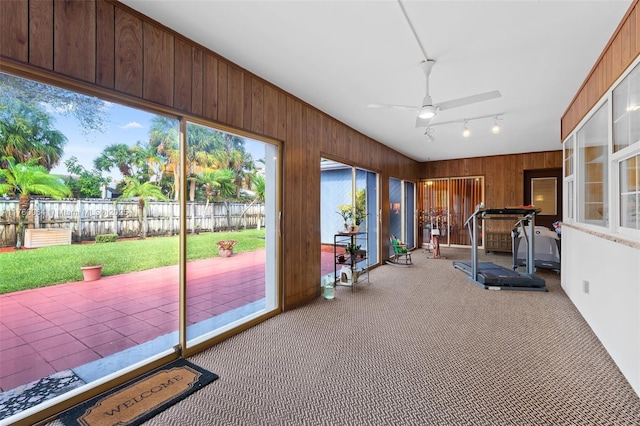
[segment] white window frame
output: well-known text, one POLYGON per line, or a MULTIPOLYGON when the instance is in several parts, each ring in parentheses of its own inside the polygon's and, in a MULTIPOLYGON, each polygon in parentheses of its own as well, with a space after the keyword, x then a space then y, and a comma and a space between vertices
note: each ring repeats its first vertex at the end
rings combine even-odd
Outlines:
POLYGON ((563 215, 564 213, 563 221, 570 223, 576 223, 576 193, 575 184, 576 160, 575 133, 572 133, 563 143, 563 178, 564 184, 563 215), (571 162, 571 174, 567 174, 567 162, 571 162), (573 150, 570 158, 567 158, 567 150, 569 149, 573 150))
POLYGON ((566 165, 564 161, 566 148, 569 142, 573 147, 573 174, 563 177, 565 194, 563 202, 564 208, 564 216, 563 220, 594 231, 620 235, 635 241, 640 241, 640 230, 621 226, 620 177, 620 166, 621 162, 640 154, 640 140, 632 143, 616 152, 613 151, 613 90, 633 71, 636 66, 640 66, 640 57, 638 57, 607 91, 605 95, 598 101, 565 140, 563 144, 563 175, 566 165), (580 186, 584 183, 582 155, 578 146, 577 134, 593 116, 606 102, 607 104, 607 135, 608 141, 607 154, 608 158, 607 163, 608 168, 606 176, 608 188, 608 193, 605 201, 608 211, 605 227, 578 220, 581 214, 580 209, 584 208, 582 190, 580 186), (570 201, 568 196, 570 186, 573 186, 574 192, 573 206, 570 201))
MULTIPOLYGON (((610 136, 610 185, 611 203, 610 216, 612 224, 613 232, 627 236, 633 239, 640 240, 640 229, 630 228, 622 226, 621 221, 621 209, 620 166, 622 162, 640 154, 640 139, 634 142, 630 142, 629 145, 615 152, 613 149, 613 131, 610 136)), ((640 67, 640 58, 637 58, 625 71, 612 86, 607 94, 611 99, 611 106, 614 100, 613 95, 614 90, 629 77, 636 68, 640 67)), ((613 120, 613 111, 611 111, 610 120, 613 120)))
POLYGON ((613 213, 611 199, 612 195, 611 180, 611 147, 612 143, 611 118, 611 91, 607 96, 603 97, 592 109, 589 114, 582 120, 580 125, 576 128, 575 133, 574 170, 576 181, 574 188, 575 190, 576 208, 575 212, 576 222, 587 227, 599 232, 603 230, 610 229, 612 223, 611 218, 613 213), (607 158, 603 165, 607 169, 603 176, 603 187, 606 183, 606 196, 602 202, 604 210, 603 217, 604 224, 598 223, 583 218, 585 213, 585 175, 584 171, 585 165, 585 161, 578 134, 602 108, 606 108, 604 112, 607 123, 607 139, 606 150, 607 158))

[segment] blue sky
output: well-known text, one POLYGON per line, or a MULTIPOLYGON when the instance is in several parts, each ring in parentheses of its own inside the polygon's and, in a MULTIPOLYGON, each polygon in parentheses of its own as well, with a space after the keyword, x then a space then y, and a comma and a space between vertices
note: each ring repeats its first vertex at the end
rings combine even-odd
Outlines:
MULTIPOLYGON (((106 107, 105 132, 94 131, 84 135, 76 119, 71 116, 67 116, 55 111, 50 111, 54 120, 53 127, 62 132, 69 139, 64 148, 64 155, 59 164, 50 171, 55 174, 68 174, 64 162, 72 156, 76 157, 86 170, 94 169, 93 160, 98 157, 107 146, 118 143, 124 143, 130 146, 134 145, 139 141, 144 142, 148 141, 151 122, 155 115, 144 111, 111 103, 105 103, 106 107)), ((254 161, 265 157, 264 143, 245 138, 245 148, 252 156, 254 161)), ((118 169, 112 169, 110 173, 104 172, 103 176, 110 176, 115 180, 121 180, 122 176, 118 169)))
MULTIPOLYGON (((99 156, 107 145, 122 143, 132 146, 138 141, 144 142, 148 140, 149 126, 154 115, 143 111, 114 104, 107 104, 105 126, 105 132, 94 131, 87 134, 83 134, 76 119, 71 116, 67 117, 55 112, 51 113, 55 119, 53 126, 67 137, 68 141, 64 148, 64 155, 58 166, 52 169, 51 173, 62 174, 68 174, 64 162, 72 156, 76 157, 87 170, 93 170, 93 160, 99 156)), ((118 169, 112 169, 111 173, 105 173, 118 180, 123 178, 118 169)))

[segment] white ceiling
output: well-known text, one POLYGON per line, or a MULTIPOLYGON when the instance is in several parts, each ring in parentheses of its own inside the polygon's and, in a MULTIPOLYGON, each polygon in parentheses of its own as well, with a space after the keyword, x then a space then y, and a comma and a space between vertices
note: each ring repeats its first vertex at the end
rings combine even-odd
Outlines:
POLYGON ((338 0, 259 1, 120 0, 125 4, 171 28, 292 94, 368 136, 418 161, 436 160, 560 149, 560 119, 633 0, 538 0, 485 1, 427 0, 338 0), (429 59, 437 61, 430 76, 430 93, 435 103, 495 90, 501 91, 501 98, 440 112, 431 123, 504 113, 499 134, 490 133, 493 118, 470 121, 471 137, 462 138, 463 122, 433 126, 435 142, 426 143, 425 128, 415 128, 415 112, 406 110, 366 108, 371 103, 410 105, 420 106, 426 91, 425 80, 420 64, 425 58, 403 13, 404 8, 429 59))

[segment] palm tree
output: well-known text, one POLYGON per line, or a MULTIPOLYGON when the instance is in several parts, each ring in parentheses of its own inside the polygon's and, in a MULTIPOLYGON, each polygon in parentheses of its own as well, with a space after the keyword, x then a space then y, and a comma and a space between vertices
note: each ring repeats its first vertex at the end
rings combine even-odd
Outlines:
POLYGON ((121 199, 138 198, 138 220, 140 232, 140 239, 146 239, 146 226, 144 226, 144 221, 145 217, 144 210, 150 199, 157 199, 166 201, 167 197, 162 192, 159 186, 150 181, 140 182, 137 178, 127 177, 125 179, 125 186, 122 195, 118 198, 121 199))
POLYGON ((139 159, 140 153, 123 143, 108 145, 94 161, 94 167, 99 171, 109 171, 116 166, 125 178, 133 176, 135 171, 140 163, 139 159))
POLYGON ((12 157, 19 163, 25 163, 33 159, 38 159, 39 164, 50 170, 58 164, 63 154, 67 139, 63 133, 53 128, 51 116, 41 107, 36 104, 28 104, 17 99, 0 103, 0 157, 12 157))
MULTIPOLYGON (((246 213, 253 204, 260 202, 264 202, 266 194, 266 181, 264 176, 256 174, 252 174, 251 181, 252 188, 255 193, 255 197, 243 212, 242 217, 246 213)), ((258 221, 257 229, 261 229, 260 217, 259 216, 258 221)))
POLYGON ((161 167, 162 174, 171 173, 173 176, 173 199, 178 200, 180 193, 180 155, 178 139, 178 124, 176 120, 161 116, 155 116, 152 120, 149 135, 149 145, 156 148, 157 153, 165 159, 161 167))
POLYGON ((222 200, 226 209, 227 223, 227 229, 231 230, 231 221, 229 207, 229 199, 235 195, 235 187, 233 183, 233 172, 228 169, 220 169, 207 172, 200 175, 199 179, 204 185, 208 203, 210 198, 216 197, 222 200))
POLYGON ((19 195, 19 221, 16 231, 16 248, 21 250, 26 218, 30 208, 31 194, 37 194, 59 199, 71 195, 70 189, 57 177, 48 173, 47 169, 44 166, 37 164, 39 159, 34 159, 24 163, 16 163, 12 157, 3 157, 3 162, 7 167, 0 170, 0 193, 19 195))

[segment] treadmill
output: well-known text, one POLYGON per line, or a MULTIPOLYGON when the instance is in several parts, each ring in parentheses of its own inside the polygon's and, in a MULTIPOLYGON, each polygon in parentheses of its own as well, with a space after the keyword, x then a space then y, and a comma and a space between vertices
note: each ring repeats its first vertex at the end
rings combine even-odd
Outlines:
POLYGON ((453 266, 469 275, 470 279, 485 289, 494 290, 510 290, 547 291, 545 280, 535 275, 534 246, 534 237, 527 238, 526 273, 522 273, 490 262, 478 262, 477 232, 478 228, 478 220, 488 220, 492 219, 513 220, 514 215, 520 223, 527 224, 527 232, 529 236, 533 236, 535 227, 535 215, 542 210, 530 207, 507 207, 500 209, 486 208, 480 203, 474 212, 465 223, 469 228, 472 245, 472 255, 471 262, 454 261, 453 266))

